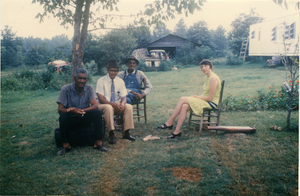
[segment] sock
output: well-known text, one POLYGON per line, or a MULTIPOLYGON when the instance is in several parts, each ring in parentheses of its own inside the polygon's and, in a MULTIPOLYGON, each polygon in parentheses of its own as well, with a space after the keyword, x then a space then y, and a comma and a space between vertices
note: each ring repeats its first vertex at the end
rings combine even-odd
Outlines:
POLYGON ((112 129, 110 132, 109 130, 109 136, 115 135, 114 134, 113 130, 112 129))
POLYGON ((129 130, 126 130, 125 133, 125 135, 129 135, 129 130))

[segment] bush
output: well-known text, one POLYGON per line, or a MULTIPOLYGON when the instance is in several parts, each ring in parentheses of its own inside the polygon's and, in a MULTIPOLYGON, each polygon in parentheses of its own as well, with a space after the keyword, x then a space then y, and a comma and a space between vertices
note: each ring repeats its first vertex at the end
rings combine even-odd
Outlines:
POLYGON ((170 71, 172 69, 173 65, 174 64, 170 61, 161 61, 158 68, 158 71, 170 71))
POLYGON ((211 48, 208 46, 200 46, 202 47, 197 47, 194 54, 195 55, 194 58, 195 62, 193 63, 198 64, 204 59, 209 59, 213 56, 213 52, 211 48))
MULTIPOLYGON (((269 87, 269 92, 266 92, 258 91, 258 95, 253 97, 249 96, 239 99, 235 96, 230 95, 223 100, 223 104, 222 109, 226 110, 227 111, 247 111, 268 110, 286 110, 288 107, 288 102, 289 96, 285 89, 282 86, 280 90, 279 90, 274 87, 269 87)), ((298 105, 298 101, 295 101, 294 105, 293 106, 296 110, 299 106, 298 105)), ((296 99, 299 100, 299 93, 297 90, 297 94, 294 95, 298 98, 296 99)))
POLYGON ((233 52, 228 52, 226 56, 226 60, 227 58, 226 63, 229 65, 241 65, 243 62, 244 61, 240 58, 239 58, 232 53, 233 52))
POLYGON ((69 73, 66 69, 66 72, 62 72, 62 71, 57 74, 56 71, 53 71, 52 66, 48 66, 46 71, 39 71, 31 70, 25 67, 22 68, 17 70, 10 75, 1 78, 1 89, 5 91, 19 91, 26 90, 31 91, 42 90, 47 89, 60 90, 63 85, 68 84, 71 80, 71 78, 69 73))
POLYGON ((139 64, 136 69, 139 70, 143 71, 144 72, 148 72, 152 71, 151 67, 149 67, 146 65, 144 60, 140 60, 139 63, 139 64))
POLYGON ((91 63, 85 63, 84 66, 85 69, 88 70, 89 74, 92 75, 96 75, 98 73, 97 69, 98 71, 98 67, 94 60, 93 60, 91 61, 89 62, 91 63))
POLYGON ((217 59, 213 59, 210 61, 214 64, 212 65, 226 65, 226 58, 219 58, 217 59))

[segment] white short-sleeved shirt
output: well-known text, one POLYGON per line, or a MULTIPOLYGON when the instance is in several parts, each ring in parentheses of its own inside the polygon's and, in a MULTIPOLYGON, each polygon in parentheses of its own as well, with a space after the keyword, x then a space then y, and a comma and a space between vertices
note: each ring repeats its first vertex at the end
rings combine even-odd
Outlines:
MULTIPOLYGON (((104 96, 104 98, 108 101, 110 101, 111 95, 111 88, 112 80, 109 76, 108 73, 107 75, 102 77, 98 79, 96 87, 96 93, 97 93, 104 96)), ((127 92, 124 81, 120 78, 117 75, 114 79, 115 91, 115 102, 117 102, 121 101, 121 98, 127 95, 127 92)))

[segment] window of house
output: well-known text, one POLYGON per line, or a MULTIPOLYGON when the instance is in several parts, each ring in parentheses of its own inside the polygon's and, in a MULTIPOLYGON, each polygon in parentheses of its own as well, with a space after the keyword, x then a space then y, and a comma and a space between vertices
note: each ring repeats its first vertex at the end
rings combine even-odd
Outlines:
POLYGON ((284 23, 285 25, 285 30, 284 37, 287 39, 294 39, 295 37, 295 28, 296 24, 295 22, 291 24, 284 23))
POLYGON ((275 26, 272 30, 271 41, 276 41, 277 39, 277 26, 275 26))

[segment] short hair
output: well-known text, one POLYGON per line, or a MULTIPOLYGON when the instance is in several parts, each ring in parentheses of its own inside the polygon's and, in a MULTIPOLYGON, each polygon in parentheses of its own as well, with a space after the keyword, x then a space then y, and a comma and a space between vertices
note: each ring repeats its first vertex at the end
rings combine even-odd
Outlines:
POLYGON ((82 68, 79 68, 75 70, 74 73, 74 77, 76 78, 77 77, 79 73, 86 74, 88 77, 88 71, 86 69, 82 68))
POLYGON ((213 65, 211 61, 207 59, 205 59, 200 62, 200 66, 203 65, 209 65, 212 70, 213 66, 213 65))

